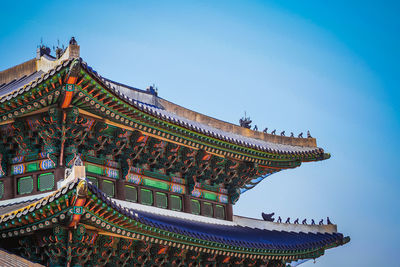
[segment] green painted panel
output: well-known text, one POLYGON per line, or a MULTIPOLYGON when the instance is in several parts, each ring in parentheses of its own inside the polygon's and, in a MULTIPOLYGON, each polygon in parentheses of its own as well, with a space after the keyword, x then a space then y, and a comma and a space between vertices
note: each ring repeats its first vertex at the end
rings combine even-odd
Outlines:
POLYGON ((37 159, 38 158, 38 154, 36 153, 32 154, 30 154, 25 156, 24 159, 24 161, 32 161, 37 159))
POLYGON ((36 162, 32 163, 30 163, 26 164, 26 172, 31 172, 39 170, 38 163, 36 162))
POLYGON ((164 190, 169 190, 169 183, 164 182, 160 181, 153 180, 144 178, 143 180, 143 184, 147 186, 156 188, 164 190))
POLYGON ((204 216, 213 217, 213 207, 211 203, 205 202, 203 204, 204 209, 203 207, 203 214, 204 216))
POLYGON ((104 163, 104 160, 103 159, 99 159, 95 157, 91 156, 86 156, 86 160, 89 161, 93 163, 100 164, 100 165, 104 163))
POLYGON ((194 214, 199 215, 200 213, 200 202, 197 200, 191 199, 191 213, 194 214))
POLYGON ((114 197, 115 193, 114 184, 113 182, 107 180, 103 180, 102 183, 102 191, 107 195, 110 197, 114 197))
POLYGON ((99 175, 103 175, 103 172, 102 167, 101 167, 94 165, 90 164, 86 164, 86 168, 87 172, 89 172, 94 173, 99 175))
POLYGON ((214 214, 215 218, 221 219, 225 219, 225 210, 224 206, 220 205, 216 205, 215 208, 214 214))
POLYGON ((212 193, 208 192, 203 191, 205 192, 203 192, 203 197, 206 199, 214 201, 217 201, 217 194, 212 193))
POLYGON ((18 194, 28 194, 32 192, 33 190, 33 180, 32 176, 26 176, 28 177, 23 177, 18 179, 18 194))
POLYGON ((137 188, 133 186, 125 185, 125 192, 126 200, 129 201, 133 202, 137 202, 137 188))
POLYGON ((140 192, 141 194, 141 203, 147 205, 153 205, 153 194, 151 190, 146 189, 142 188, 140 192))
POLYGON ((218 192, 219 186, 213 186, 205 184, 202 184, 201 186, 203 189, 215 192, 218 192))
POLYGON ((54 174, 52 173, 47 173, 43 174, 40 174, 38 177, 38 189, 39 191, 43 191, 50 190, 54 188, 54 174))
POLYGON ((170 180, 170 177, 164 174, 159 173, 155 172, 152 172, 147 170, 143 170, 143 174, 147 176, 168 181, 170 180))
POLYGON ((174 195, 170 195, 170 208, 173 210, 178 211, 182 211, 182 198, 179 196, 174 195))
POLYGON ((167 208, 168 206, 168 199, 167 194, 160 192, 156 192, 156 206, 162 208, 167 208))

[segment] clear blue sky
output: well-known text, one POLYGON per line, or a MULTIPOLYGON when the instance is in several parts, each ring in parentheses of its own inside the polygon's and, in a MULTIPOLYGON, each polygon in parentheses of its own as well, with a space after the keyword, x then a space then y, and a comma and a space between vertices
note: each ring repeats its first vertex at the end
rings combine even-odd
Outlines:
POLYGON ((122 2, 118 1, 36 1, 2 1, 2 15, 0 19, 0 69, 4 69, 34 57, 36 48, 42 37, 45 44, 52 46, 57 44, 57 38, 64 44, 74 35, 81 46, 81 56, 102 75, 111 79, 141 88, 154 83, 158 86, 160 96, 189 108, 220 119, 236 123, 245 111, 260 128, 305 132, 309 129, 321 147, 332 154, 332 158, 323 162, 305 164, 299 168, 272 175, 254 189, 243 194, 234 209, 234 213, 259 218, 262 211, 275 212, 282 217, 318 219, 328 215, 344 234, 351 236, 352 241, 346 246, 330 250, 313 265, 310 261, 302 266, 328 267, 347 266, 399 266, 400 236, 399 161, 398 157, 400 124, 400 49, 400 8, 398 2, 378 1, 287 1, 191 1, 172 2, 154 1, 122 2))

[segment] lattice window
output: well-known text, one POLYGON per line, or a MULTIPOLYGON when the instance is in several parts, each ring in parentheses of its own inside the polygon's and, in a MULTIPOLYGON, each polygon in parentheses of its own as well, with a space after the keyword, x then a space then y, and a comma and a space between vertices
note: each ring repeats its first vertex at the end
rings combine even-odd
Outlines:
POLYGON ((87 176, 86 179, 91 182, 91 183, 97 187, 98 187, 98 181, 96 177, 87 176))
POLYGON ((197 200, 191 199, 191 213, 198 215, 200 214, 200 202, 197 200))
POLYGON ((213 217, 213 208, 212 204, 208 202, 204 202, 203 209, 203 214, 204 216, 213 217))
POLYGON ((50 190, 54 188, 54 174, 52 173, 43 173, 45 174, 40 174, 38 177, 38 190, 41 191, 45 191, 50 190))
POLYGON ((182 198, 179 196, 174 195, 170 195, 170 208, 173 210, 177 211, 181 211, 182 209, 182 198))
POLYGON ((153 205, 153 194, 151 190, 146 189, 142 188, 141 191, 141 203, 147 205, 153 205))
POLYGON ((221 219, 225 219, 225 207, 221 205, 216 205, 215 207, 214 214, 215 218, 221 219))
POLYGON ((168 206, 168 198, 166 193, 156 192, 156 206, 162 208, 167 208, 168 206))
POLYGON ((4 192, 4 183, 2 182, 0 182, 0 199, 3 198, 4 192))
POLYGON ((26 176, 28 177, 23 177, 18 179, 18 194, 27 194, 32 193, 33 189, 33 180, 32 176, 26 176))
POLYGON ((107 195, 110 197, 114 197, 115 193, 114 183, 112 181, 104 180, 102 182, 102 191, 107 195))
POLYGON ((126 200, 129 201, 133 202, 137 202, 137 188, 133 186, 125 185, 125 190, 126 200))

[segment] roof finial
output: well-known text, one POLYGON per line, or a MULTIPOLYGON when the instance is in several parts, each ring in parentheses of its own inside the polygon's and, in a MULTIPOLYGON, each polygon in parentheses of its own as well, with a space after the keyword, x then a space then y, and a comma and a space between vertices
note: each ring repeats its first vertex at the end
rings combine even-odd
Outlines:
POLYGON ((76 42, 75 37, 71 37, 70 41, 69 42, 70 45, 77 45, 77 40, 76 42))
POLYGON ((157 96, 158 94, 158 89, 155 85, 154 82, 152 86, 151 84, 149 87, 148 86, 146 90, 151 94, 157 96))
POLYGON ((250 129, 251 127, 252 120, 251 120, 249 116, 248 118, 245 110, 245 116, 239 120, 239 122, 240 126, 246 128, 250 129))

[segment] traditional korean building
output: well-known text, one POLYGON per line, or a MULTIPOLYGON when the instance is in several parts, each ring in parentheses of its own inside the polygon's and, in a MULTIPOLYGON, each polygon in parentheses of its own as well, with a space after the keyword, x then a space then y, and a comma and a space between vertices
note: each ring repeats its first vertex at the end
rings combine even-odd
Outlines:
POLYGON ((37 49, 37 57, 0 73, 0 260, 5 257, 35 264, 50 266, 294 266, 304 260, 318 258, 327 250, 347 243, 350 239, 337 232, 336 225, 326 223, 321 225, 275 222, 268 220, 248 218, 233 214, 232 207, 238 200, 241 193, 254 187, 265 178, 277 172, 298 167, 304 162, 323 161, 331 156, 318 147, 314 138, 299 138, 264 133, 221 121, 179 106, 158 96, 154 87, 142 90, 106 79, 91 68, 80 56, 80 47, 72 38, 66 50, 58 49, 55 57, 50 55, 50 50, 43 46, 37 49))

